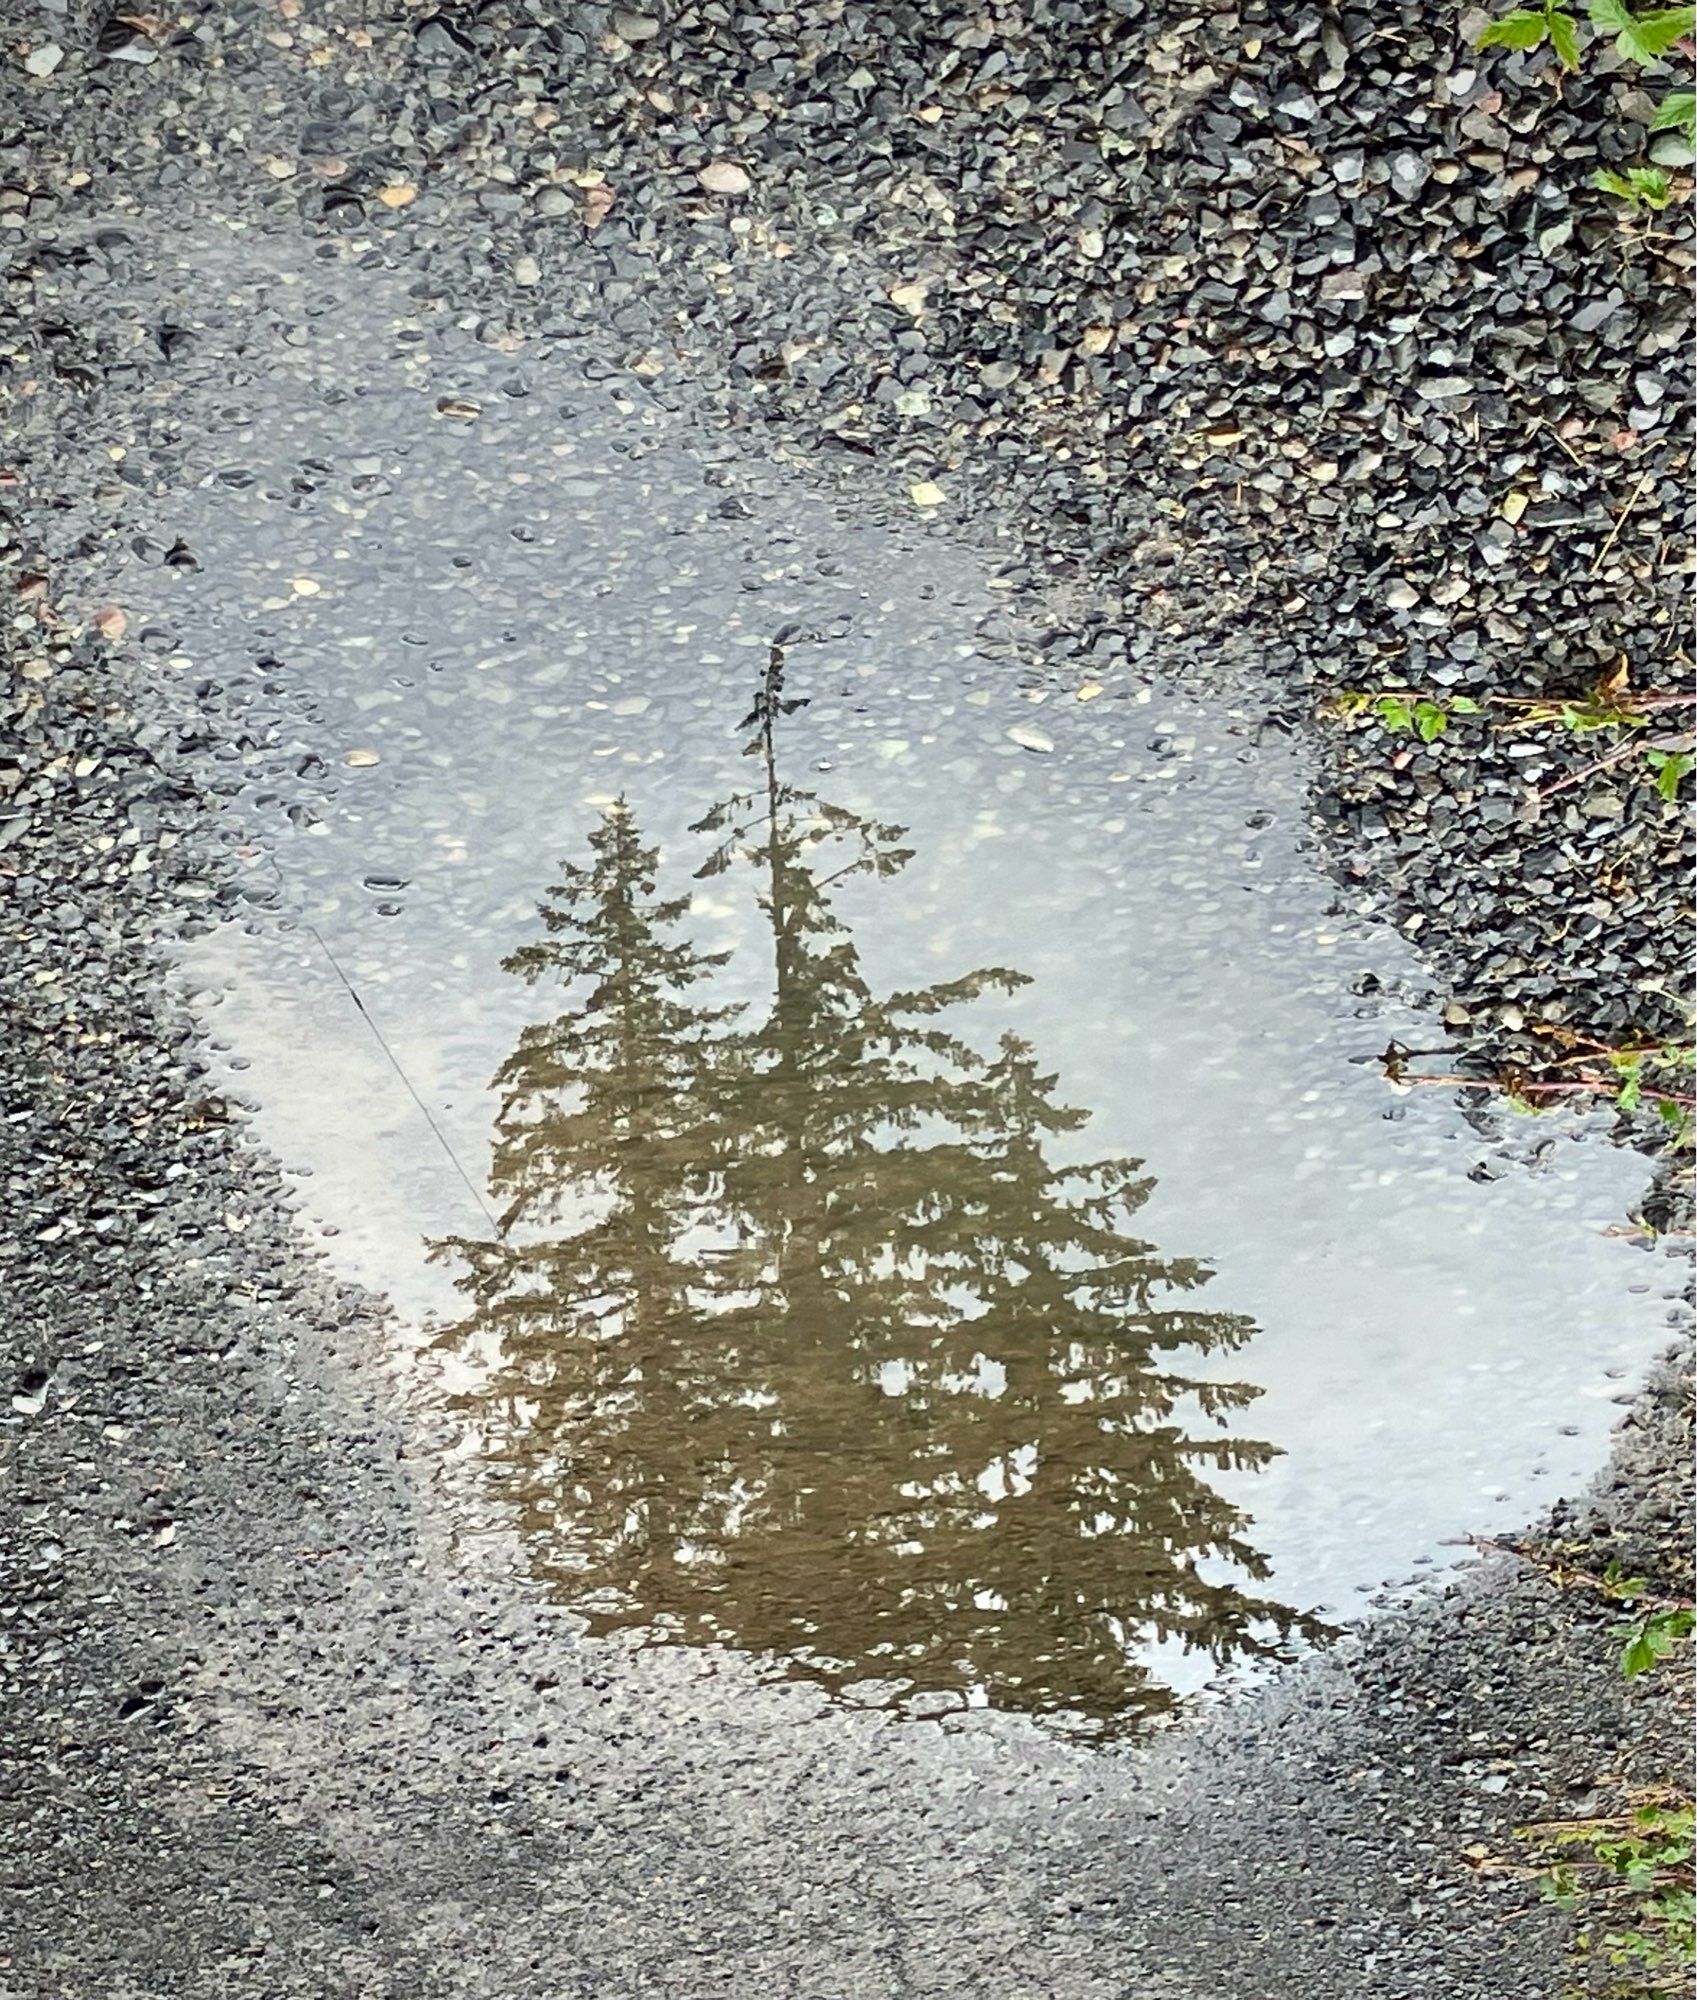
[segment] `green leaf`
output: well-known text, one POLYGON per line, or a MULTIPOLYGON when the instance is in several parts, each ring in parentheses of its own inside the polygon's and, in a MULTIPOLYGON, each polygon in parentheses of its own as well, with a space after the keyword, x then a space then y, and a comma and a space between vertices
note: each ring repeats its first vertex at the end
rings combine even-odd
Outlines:
POLYGON ((1546 24, 1552 48, 1561 66, 1568 70, 1578 69, 1580 61, 1580 43, 1577 25, 1569 14, 1551 10, 1546 16, 1546 24))
POLYGON ((1547 17, 1541 12, 1517 9, 1488 25, 1479 37, 1476 46, 1481 49, 1499 46, 1522 51, 1537 47, 1544 39, 1547 32, 1547 17))
POLYGON ((1631 29, 1623 33, 1617 44, 1631 43, 1621 51, 1642 62, 1655 62, 1678 42, 1692 36, 1697 29, 1697 7, 1688 5, 1663 9, 1634 17, 1631 29))
POLYGON ((1408 703, 1399 697, 1386 695, 1380 698, 1376 704, 1377 711, 1385 726, 1394 732, 1410 730, 1414 725, 1413 714, 1408 703))
POLYGON ((1671 197, 1671 187, 1668 175, 1660 169, 1645 167, 1631 167, 1624 173, 1608 169, 1600 169, 1594 174, 1592 184, 1595 188, 1626 201, 1635 207, 1641 206, 1656 209, 1664 208, 1671 197))
POLYGON ((1681 132, 1697 147, 1697 94, 1687 90, 1669 92, 1657 107, 1650 128, 1654 133, 1673 129, 1681 132))
POLYGON ((1676 42, 1693 34, 1693 7, 1664 8, 1641 16, 1635 15, 1623 0, 1589 0, 1590 21, 1599 34, 1614 36, 1616 49, 1623 58, 1642 64, 1655 63, 1676 42))
POLYGON ((1683 752, 1648 749, 1645 753, 1646 759, 1655 774, 1655 786, 1661 797, 1670 803, 1676 802, 1681 783, 1697 766, 1690 755, 1683 752))
POLYGON ((1657 1655, 1647 1633, 1640 1631, 1634 1633, 1623 1648, 1620 1661, 1621 1674, 1629 1680, 1653 1669, 1657 1662, 1657 1655))
POLYGON ((1627 1075, 1618 1092, 1616 1100, 1618 1107, 1624 1112, 1630 1112, 1637 1109, 1641 1097, 1643 1082, 1641 1071, 1636 1069, 1627 1075))
POLYGON ((1480 703, 1462 694, 1450 697, 1448 705, 1452 714, 1461 715, 1473 715, 1481 712, 1480 703))
POLYGON ((1415 728, 1422 742, 1430 744, 1448 728, 1448 717, 1443 708, 1428 700, 1421 700, 1416 703, 1413 714, 1415 728))

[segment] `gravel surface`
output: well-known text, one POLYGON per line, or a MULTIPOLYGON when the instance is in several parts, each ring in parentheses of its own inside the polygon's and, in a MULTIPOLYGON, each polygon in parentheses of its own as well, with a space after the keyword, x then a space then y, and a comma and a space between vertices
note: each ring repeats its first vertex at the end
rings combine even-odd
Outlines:
MULTIPOLYGON (((560 346, 885 507, 985 541, 1046 607, 1026 671, 1256 676, 1272 726, 1313 729, 1331 777, 1315 801, 1339 871, 1388 903, 1446 981, 1461 1036, 1493 1062, 1539 1025, 1677 1033, 1685 815, 1630 760, 1538 803, 1531 794, 1594 761, 1596 742, 1461 717, 1430 747, 1320 717, 1324 697, 1356 688, 1579 697, 1624 654, 1635 688, 1676 684, 1686 507, 1688 206, 1640 229, 1585 188, 1596 160, 1639 157, 1645 100, 1601 73, 1552 92, 1536 58, 1475 58, 1451 12, 1163 15, 1058 5, 950 17, 909 8, 389 11, 283 2, 275 11, 9 17, 2 91, 14 603, 1 765, 5 1361, 3 1983, 22 1996, 692 1994, 1541 1997, 1559 1989, 1563 1924, 1462 1852, 1673 1756, 1666 1691, 1618 1681, 1605 1616, 1497 1556, 1244 1704, 1133 1757, 1088 1757, 1002 1728, 889 1725, 676 1653, 607 1665, 518 1584, 515 1552, 440 1505, 426 1419, 380 1366, 380 1310, 310 1260, 274 1168, 244 1139, 163 987, 161 946, 233 901, 227 800, 267 752, 238 683, 193 679, 122 616, 124 564, 194 562, 148 530, 182 460, 171 389, 196 316, 161 280, 178 227, 305 233, 331 258, 391 266, 497 350, 560 346)), ((1672 1367, 1645 1393, 1598 1491, 1556 1522, 1562 1539, 1684 1587, 1684 1377, 1672 1367)))

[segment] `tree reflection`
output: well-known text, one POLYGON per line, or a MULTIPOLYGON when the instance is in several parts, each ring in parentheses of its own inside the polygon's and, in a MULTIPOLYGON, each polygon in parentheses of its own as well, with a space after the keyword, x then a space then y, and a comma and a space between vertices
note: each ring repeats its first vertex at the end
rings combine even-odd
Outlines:
POLYGON ((659 893, 659 857, 621 803, 542 905, 543 936, 508 959, 508 970, 557 992, 560 1012, 527 1028, 496 1078, 498 1236, 437 1246, 462 1260, 467 1315, 447 1336, 493 1357, 478 1400, 491 1454, 541 1572, 601 1630, 640 1625, 656 1638, 774 1653, 828 1685, 889 1702, 980 1703, 1052 1714, 1083 1732, 1110 1733, 1172 1702, 1145 1662, 1151 1642, 1172 1642, 1220 1662, 1279 1650, 1300 1620, 1250 1589, 1266 1573, 1241 1512, 1208 1484, 1209 1468, 1261 1466, 1273 1453, 1223 1426, 1257 1391, 1184 1373, 1185 1357, 1242 1346, 1253 1323, 1188 1302, 1208 1274, 1126 1231, 1152 1185, 1131 1160, 1056 1165, 1052 1143, 1085 1124, 1018 1038, 981 1053, 955 1025, 978 997, 1024 980, 996 967, 910 990, 877 991, 832 897, 852 877, 893 880, 910 857, 901 834, 788 785, 778 770, 784 660, 776 648, 749 723, 760 781, 698 822, 713 845, 701 875, 741 877, 754 887, 770 954, 766 998, 753 1009, 704 1004, 721 959, 696 952, 683 933, 690 900, 659 893))

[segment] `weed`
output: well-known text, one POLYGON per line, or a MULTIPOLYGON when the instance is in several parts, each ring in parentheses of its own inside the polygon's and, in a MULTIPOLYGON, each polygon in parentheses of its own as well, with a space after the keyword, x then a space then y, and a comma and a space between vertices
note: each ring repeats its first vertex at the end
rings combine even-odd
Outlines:
POLYGON ((1530 1114, 1548 1111, 1568 1099, 1607 1099, 1626 1115, 1649 1107, 1664 1124, 1663 1143, 1672 1150, 1691 1144, 1697 1107, 1689 1075, 1697 1061, 1697 1052, 1687 1043, 1669 1041, 1611 1044, 1564 1029, 1537 1030, 1565 1054, 1551 1054, 1532 1075, 1522 1064, 1505 1063, 1493 1074, 1428 1073, 1411 1070, 1409 1064, 1417 1055, 1439 1053, 1409 1049, 1393 1041, 1381 1057, 1387 1080, 1402 1087, 1425 1086, 1460 1087, 1494 1093, 1513 1110, 1530 1114))
POLYGON ((1657 212, 1668 206, 1673 194, 1671 176, 1661 168, 1639 165, 1621 170, 1599 169, 1594 173, 1591 184, 1597 190, 1614 196, 1634 208, 1657 212))
POLYGON ((1480 704, 1469 697, 1459 695, 1440 697, 1400 688, 1375 695, 1361 691, 1346 691, 1335 697, 1331 705, 1333 713, 1345 719, 1372 713, 1392 734, 1411 733, 1428 745, 1447 730, 1451 717, 1480 714, 1480 704))
MULTIPOLYGON (((1690 1795, 1669 1785, 1626 1791, 1609 1813, 1531 1823, 1514 1831, 1529 1852, 1529 1866, 1493 1856, 1483 1847, 1468 1850, 1478 1865, 1531 1878, 1543 1899, 1575 1916, 1574 1959, 1582 1966, 1601 1966, 1615 2000, 1654 2000, 1654 1996, 1689 1993, 1697 1948, 1694 1889, 1697 1878, 1697 1813, 1690 1795)), ((1545 1574, 1557 1587, 1589 1590, 1610 1601, 1639 1607, 1631 1620, 1615 1628, 1619 1673, 1629 1681, 1652 1671, 1692 1636, 1692 1603, 1652 1594, 1643 1578, 1626 1575, 1613 1563, 1600 1575, 1571 1565, 1559 1551, 1545 1552, 1489 1541, 1482 1545, 1515 1554, 1545 1574)))
POLYGON ((1694 1948, 1693 1897, 1694 1813, 1692 1800, 1669 1788, 1630 1794, 1623 1812, 1570 1821, 1537 1823, 1516 1830, 1541 1859, 1537 1872, 1541 1897, 1581 1919, 1573 1947, 1581 1960, 1601 1953, 1609 1966, 1631 1975, 1632 1985, 1614 1990, 1633 2000, 1688 1990, 1694 1948))
POLYGON ((1691 754, 1684 750, 1651 745, 1645 748, 1645 759, 1654 776, 1655 787, 1663 799, 1671 803, 1675 801, 1682 781, 1697 767, 1691 754))

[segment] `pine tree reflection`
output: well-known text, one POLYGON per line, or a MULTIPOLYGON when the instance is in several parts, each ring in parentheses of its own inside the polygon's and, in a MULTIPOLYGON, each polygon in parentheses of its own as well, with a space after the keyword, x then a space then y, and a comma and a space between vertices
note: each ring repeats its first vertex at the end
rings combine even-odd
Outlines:
POLYGON ((906 991, 877 992, 831 896, 849 878, 894 879, 910 857, 898 828, 869 821, 786 784, 778 770, 784 660, 776 649, 749 724, 761 782, 711 810, 696 828, 715 843, 702 875, 753 873, 770 948, 769 998, 754 1010, 704 1004, 720 959, 697 953, 682 935, 690 900, 659 895, 659 858, 622 804, 591 835, 588 867, 568 867, 542 907, 544 936, 508 959, 508 970, 564 993, 563 1012, 529 1027, 497 1076, 499 1236, 438 1246, 463 1260, 467 1316, 449 1335, 495 1357, 480 1399, 491 1455, 541 1571, 599 1629, 638 1625, 657 1638, 767 1652, 859 1698, 938 1705, 980 1702, 1053 1715, 1084 1733, 1113 1733, 1172 1702, 1144 1661, 1151 1641, 1173 1642, 1219 1661, 1278 1651, 1302 1621, 1249 1588, 1266 1574, 1242 1513, 1208 1484, 1208 1468, 1262 1466, 1273 1451, 1224 1428, 1257 1391, 1185 1374, 1183 1357, 1242 1346, 1253 1323, 1187 1303, 1207 1274, 1126 1232, 1151 1186, 1134 1161, 1055 1165, 1051 1143, 1086 1123, 1014 1037, 985 1057, 953 1025, 979 996, 1024 982, 997 968, 906 991))

